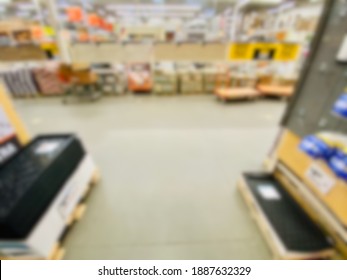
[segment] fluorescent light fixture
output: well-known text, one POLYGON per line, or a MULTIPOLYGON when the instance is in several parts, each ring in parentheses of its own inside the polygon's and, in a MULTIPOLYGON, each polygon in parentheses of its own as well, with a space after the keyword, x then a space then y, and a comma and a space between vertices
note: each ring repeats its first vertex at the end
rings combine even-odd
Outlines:
POLYGON ((161 12, 146 10, 136 10, 132 11, 117 11, 116 14, 123 14, 134 15, 144 13, 152 15, 164 15, 177 14, 188 15, 186 14, 192 15, 196 13, 194 12, 190 12, 188 11, 184 12, 170 11, 161 12))
POLYGON ((148 11, 146 10, 161 12, 171 11, 175 11, 179 12, 184 11, 196 12, 200 10, 201 10, 201 5, 184 5, 168 4, 163 5, 145 4, 130 4, 110 4, 106 6, 108 9, 118 11, 132 11, 137 10, 148 11))
POLYGON ((129 12, 125 12, 117 13, 117 16, 124 17, 186 17, 192 17, 195 15, 192 13, 173 13, 175 12, 168 13, 164 13, 156 14, 144 11, 140 11, 135 13, 129 12))

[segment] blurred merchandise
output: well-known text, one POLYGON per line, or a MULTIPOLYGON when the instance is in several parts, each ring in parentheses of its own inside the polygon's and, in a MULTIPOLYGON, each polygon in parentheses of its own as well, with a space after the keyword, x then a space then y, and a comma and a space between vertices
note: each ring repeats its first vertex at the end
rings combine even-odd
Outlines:
POLYGON ((182 94, 195 94, 202 93, 203 91, 203 75, 201 69, 198 64, 192 63, 185 63, 181 62, 176 64, 178 77, 179 79, 179 92, 182 94))
POLYGON ((169 94, 174 95, 172 94, 177 94, 178 84, 177 75, 174 63, 170 62, 163 62, 159 63, 156 63, 154 67, 153 76, 153 80, 154 84, 153 89, 154 93, 160 95, 165 95, 169 94))
POLYGON ((327 143, 323 139, 318 136, 312 135, 305 137, 300 144, 300 149, 306 153, 310 156, 316 159, 318 159, 329 160, 330 158, 334 153, 334 148, 327 143))
POLYGON ((64 93, 63 89, 62 84, 59 79, 57 74, 59 65, 59 63, 51 62, 53 63, 47 63, 41 67, 38 67, 33 70, 34 76, 35 79, 39 90, 37 91, 43 95, 61 95, 64 93))
POLYGON ((333 113, 343 118, 347 118, 347 93, 346 95, 345 93, 341 95, 335 103, 333 107, 333 113))
POLYGON ((216 63, 216 64, 212 63, 208 63, 203 69, 204 81, 204 91, 207 93, 214 93, 215 89, 218 87, 226 87, 230 86, 230 68, 229 64, 216 63))
POLYGON ((58 78, 57 74, 59 63, 51 62, 46 62, 44 63, 34 63, 26 65, 22 65, 18 64, 9 68, 5 67, 0 71, 0 75, 2 78, 8 90, 13 96, 18 97, 31 97, 39 95, 37 94, 48 95, 59 95, 63 94, 63 90, 61 82, 58 78))
POLYGON ((347 154, 343 152, 340 151, 334 154, 330 159, 328 163, 330 167, 336 175, 338 177, 346 181, 347 181, 347 154))
POLYGON ((128 66, 128 71, 127 69, 128 75, 128 89, 133 92, 144 93, 149 93, 152 89, 152 77, 150 65, 147 63, 134 63, 129 65, 128 66))
POLYGON ((336 175, 338 177, 347 180, 347 136, 343 134, 335 132, 321 132, 314 135, 310 135, 305 137, 301 142, 299 148, 313 158, 316 159, 320 159, 324 160, 336 175))

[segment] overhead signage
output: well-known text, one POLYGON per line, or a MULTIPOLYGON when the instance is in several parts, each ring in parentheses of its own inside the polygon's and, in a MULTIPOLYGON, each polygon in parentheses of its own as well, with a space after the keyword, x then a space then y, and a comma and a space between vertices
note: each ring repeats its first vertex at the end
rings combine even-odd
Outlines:
POLYGON ((271 43, 263 42, 257 43, 255 42, 249 43, 234 43, 230 44, 229 48, 228 57, 229 60, 264 60, 287 61, 293 61, 297 59, 299 55, 300 48, 299 44, 291 43, 271 43))

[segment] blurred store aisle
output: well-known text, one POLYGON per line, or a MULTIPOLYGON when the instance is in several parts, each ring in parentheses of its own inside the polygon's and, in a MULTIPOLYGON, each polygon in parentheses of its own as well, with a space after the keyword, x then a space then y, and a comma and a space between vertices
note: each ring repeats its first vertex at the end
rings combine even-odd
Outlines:
POLYGON ((102 173, 102 183, 91 193, 86 214, 68 236, 66 258, 71 259, 263 259, 272 257, 256 226, 251 220, 248 210, 236 189, 236 181, 241 171, 258 168, 272 144, 286 103, 278 100, 263 100, 249 103, 223 104, 215 100, 212 96, 140 97, 129 96, 118 98, 105 98, 96 103, 63 106, 59 99, 21 100, 16 101, 16 106, 32 134, 48 132, 77 132, 87 145, 102 173))

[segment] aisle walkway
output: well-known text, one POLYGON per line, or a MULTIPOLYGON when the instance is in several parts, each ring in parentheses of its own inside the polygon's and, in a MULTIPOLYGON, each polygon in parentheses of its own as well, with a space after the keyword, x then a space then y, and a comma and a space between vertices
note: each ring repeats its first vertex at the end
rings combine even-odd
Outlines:
POLYGON ((90 196, 87 212, 68 237, 66 258, 73 259, 265 259, 271 256, 234 184, 241 171, 259 168, 276 135, 278 122, 283 112, 285 103, 278 100, 269 100, 225 105, 216 101, 210 96, 172 97, 131 97, 108 98, 93 104, 80 104, 63 106, 58 99, 22 100, 16 101, 17 108, 32 133, 59 132, 78 132, 89 149, 102 172, 102 182, 90 196))

